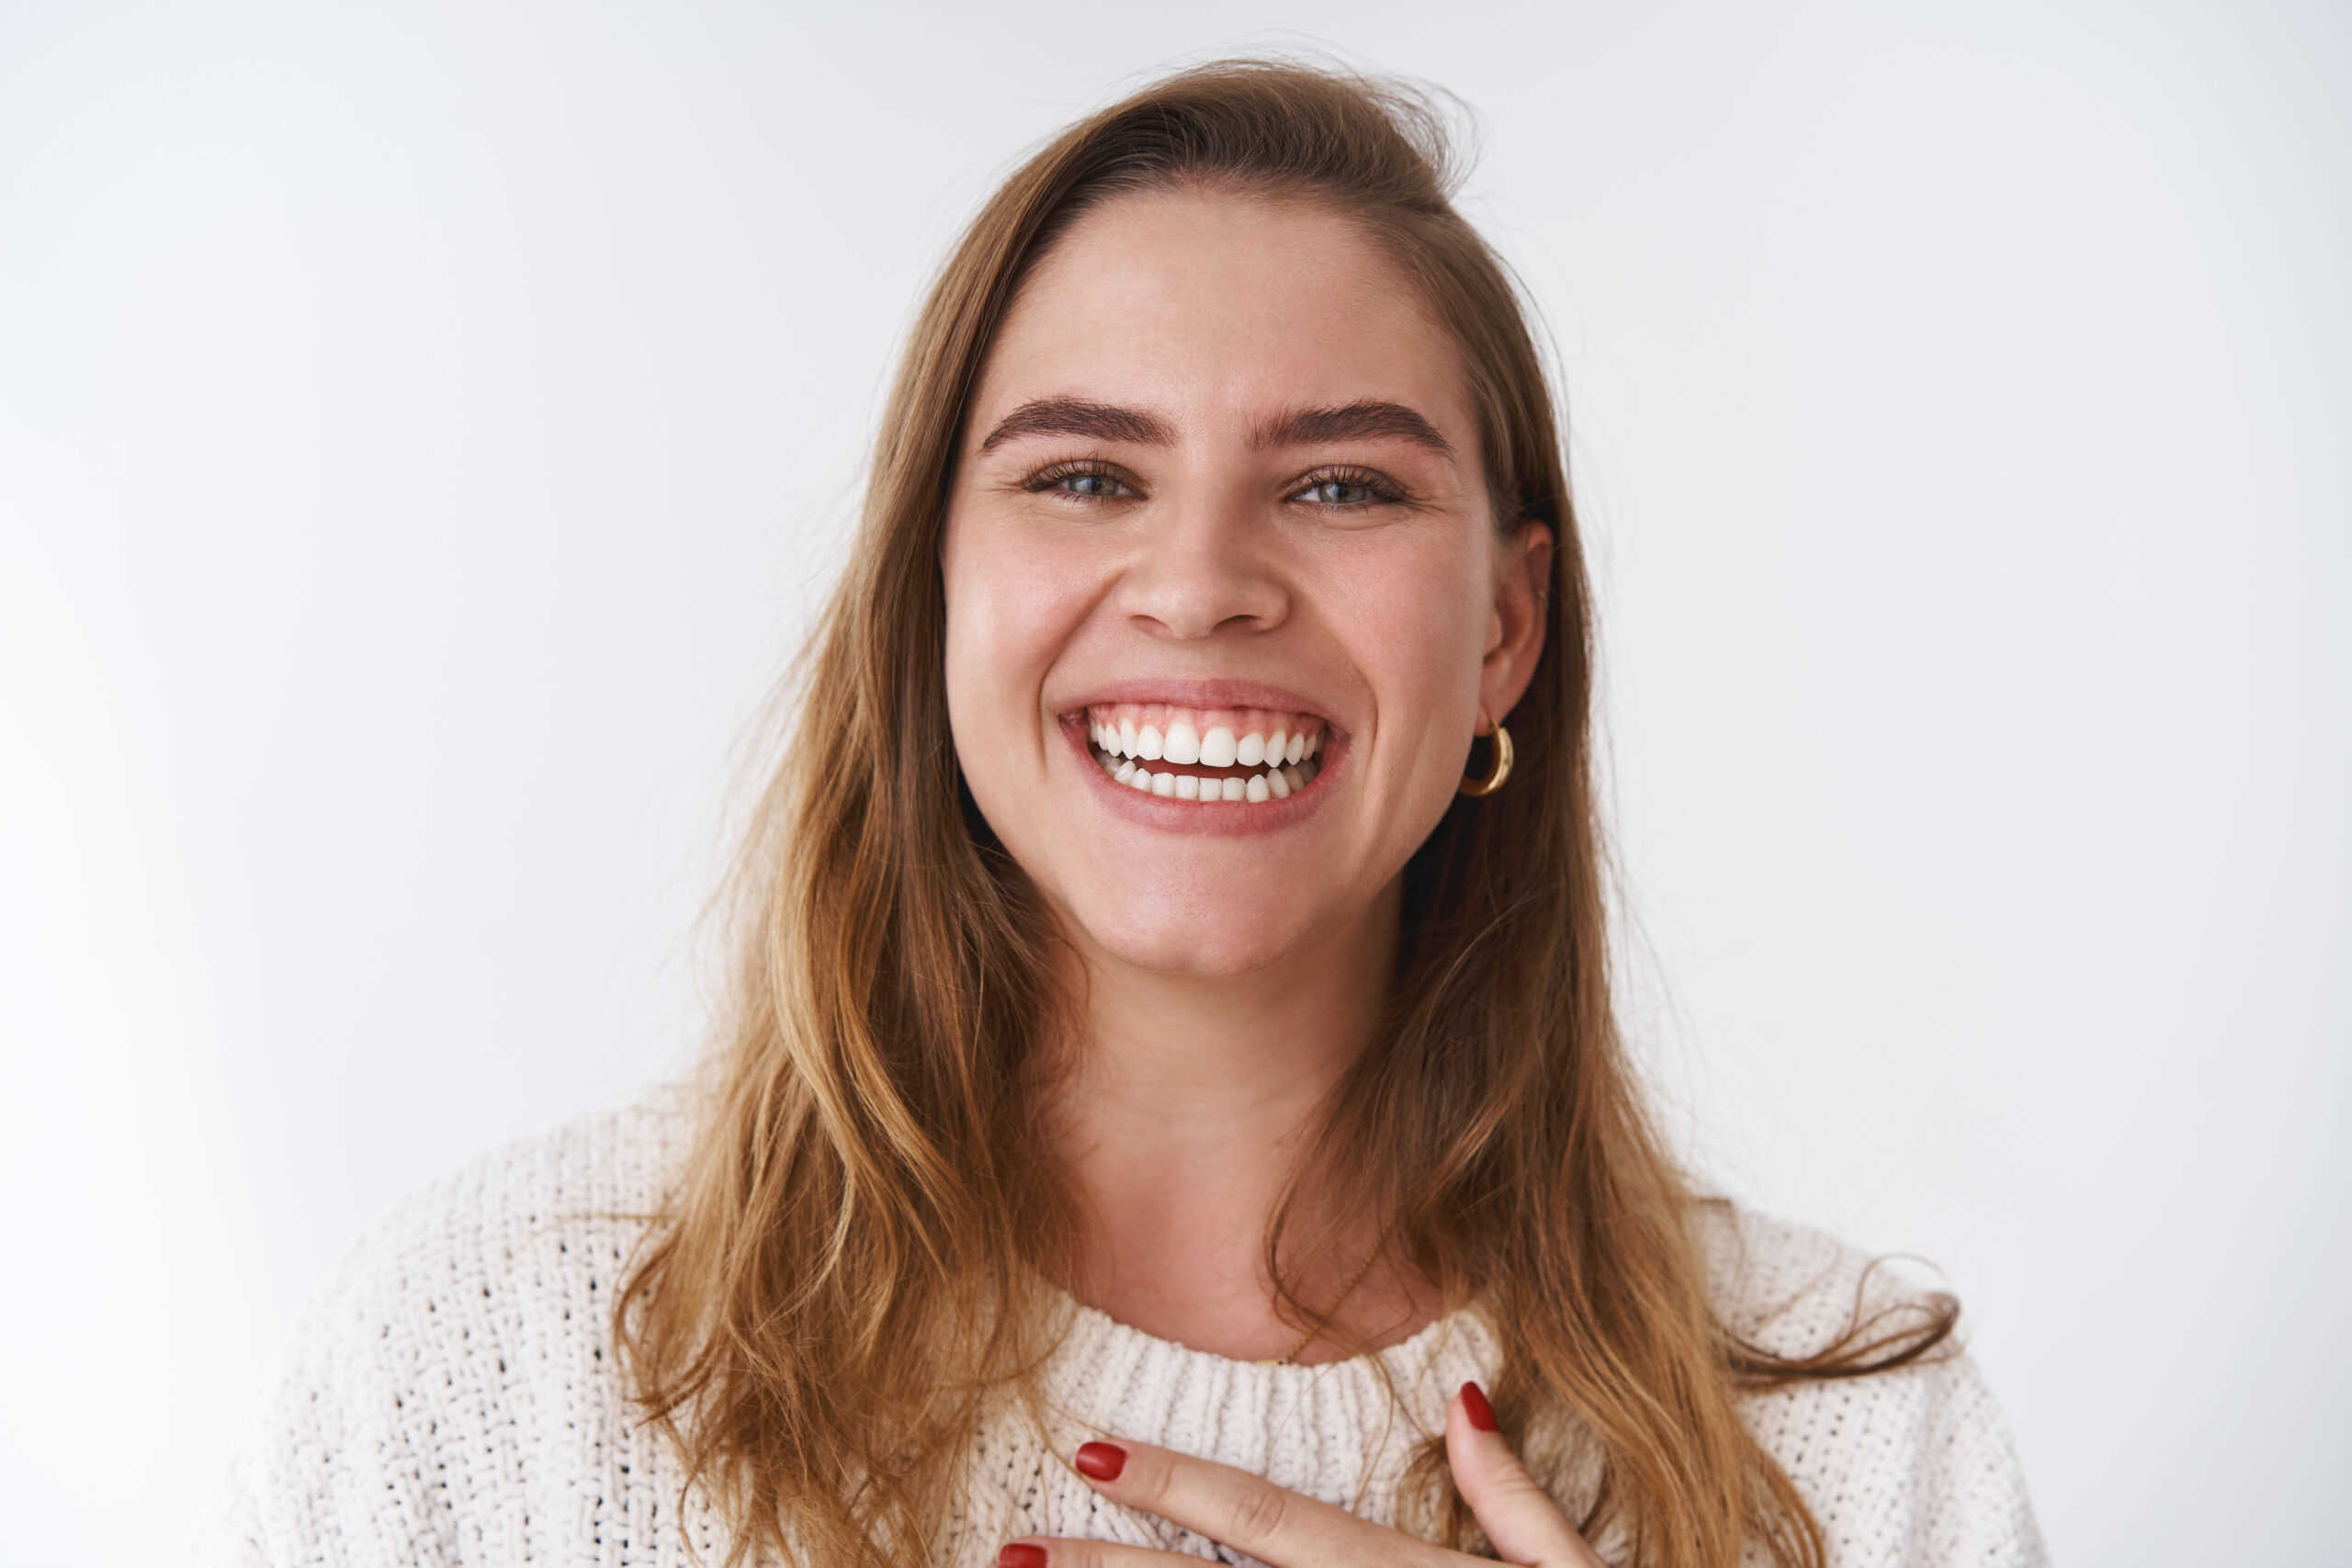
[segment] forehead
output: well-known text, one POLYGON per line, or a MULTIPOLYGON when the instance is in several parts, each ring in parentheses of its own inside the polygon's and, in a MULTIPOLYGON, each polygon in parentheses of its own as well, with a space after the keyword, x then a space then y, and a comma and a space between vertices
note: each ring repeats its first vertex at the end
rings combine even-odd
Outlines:
POLYGON ((1464 450, 1473 450, 1457 347, 1403 269, 1337 209, 1311 198, 1178 189, 1120 196, 1080 218, 1029 276, 998 334, 978 389, 976 413, 1039 395, 1070 395, 1152 405, 1184 425, 1247 423, 1283 409, 1382 400, 1419 409, 1464 450))

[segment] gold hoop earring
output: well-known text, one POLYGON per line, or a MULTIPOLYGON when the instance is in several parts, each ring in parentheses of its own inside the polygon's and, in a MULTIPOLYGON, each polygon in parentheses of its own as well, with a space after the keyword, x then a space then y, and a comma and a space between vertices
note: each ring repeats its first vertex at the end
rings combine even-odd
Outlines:
POLYGON ((1465 777, 1457 784, 1460 795, 1475 797, 1489 795, 1501 788, 1510 776, 1513 763, 1513 748, 1506 728, 1498 722, 1492 728, 1494 753, 1490 773, 1483 781, 1465 777))

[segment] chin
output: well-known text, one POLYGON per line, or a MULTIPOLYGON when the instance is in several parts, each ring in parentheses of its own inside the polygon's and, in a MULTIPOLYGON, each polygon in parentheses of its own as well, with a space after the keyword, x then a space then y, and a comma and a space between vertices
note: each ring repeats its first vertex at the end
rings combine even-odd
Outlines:
POLYGON ((1212 899, 1136 897, 1132 895, 1122 902, 1090 897, 1066 912, 1091 943, 1114 960, 1143 970, 1207 978, 1238 977, 1265 970, 1310 945, 1315 922, 1295 910, 1249 907, 1250 900, 1236 900, 1229 895, 1212 899))

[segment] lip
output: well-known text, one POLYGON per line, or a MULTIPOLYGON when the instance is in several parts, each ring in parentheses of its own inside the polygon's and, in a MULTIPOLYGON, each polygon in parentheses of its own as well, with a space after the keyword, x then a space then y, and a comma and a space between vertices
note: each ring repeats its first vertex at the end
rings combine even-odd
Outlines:
POLYGON ((1257 837, 1294 826, 1314 814, 1330 795, 1329 785, 1344 775, 1350 750, 1349 738, 1320 711, 1277 687, 1249 682, 1140 683, 1110 689, 1123 694, 1092 696, 1060 716, 1060 727, 1079 771, 1107 809, 1132 822, 1159 830, 1212 837, 1257 837), (1307 714, 1326 721, 1326 741, 1317 758, 1321 769, 1306 786, 1278 801, 1204 803, 1152 795, 1115 781, 1094 759, 1085 720, 1085 706, 1111 702, 1163 702, 1190 706, 1255 706, 1307 714))
POLYGON ((1345 731, 1327 707, 1291 689, 1262 682, 1222 679, 1196 680, 1136 679, 1095 688, 1080 695, 1057 702, 1052 710, 1065 725, 1090 706, 1125 703, 1159 703, 1199 709, 1253 708, 1300 714, 1322 720, 1334 741, 1344 738, 1345 731))

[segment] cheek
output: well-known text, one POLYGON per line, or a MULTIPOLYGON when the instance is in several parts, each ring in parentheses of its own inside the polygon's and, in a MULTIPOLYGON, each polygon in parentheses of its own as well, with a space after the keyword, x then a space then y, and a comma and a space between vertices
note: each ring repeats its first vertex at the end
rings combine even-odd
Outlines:
POLYGON ((946 689, 958 755, 968 776, 983 780, 1023 751, 1036 751, 1044 729, 1039 696, 1045 674, 1086 613, 1091 599, 1069 563, 1040 559, 1038 551, 982 519, 950 519, 942 561, 946 614, 946 689))
POLYGON ((1403 742, 1402 754, 1443 754, 1445 747, 1426 744, 1437 737, 1467 736, 1476 716, 1479 673, 1491 612, 1489 553, 1480 541, 1439 536, 1419 543, 1417 548, 1370 553, 1351 569, 1336 573, 1331 614, 1380 697, 1378 720, 1384 741, 1403 742))

